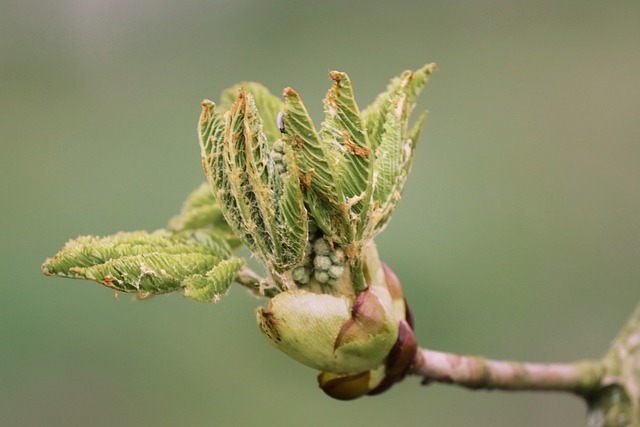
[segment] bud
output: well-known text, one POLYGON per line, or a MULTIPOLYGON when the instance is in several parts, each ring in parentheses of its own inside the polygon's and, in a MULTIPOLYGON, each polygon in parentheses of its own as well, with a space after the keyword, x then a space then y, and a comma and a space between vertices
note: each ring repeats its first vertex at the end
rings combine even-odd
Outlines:
POLYGON ((317 378, 322 389, 330 396, 344 400, 381 392, 403 378, 414 358, 417 347, 410 314, 397 277, 380 261, 373 238, 385 228, 399 199, 412 164, 414 151, 426 114, 422 115, 411 128, 407 125, 418 96, 435 68, 433 63, 414 71, 407 70, 391 81, 385 92, 363 111, 358 107, 349 76, 335 70, 328 74, 333 83, 324 100, 324 120, 318 132, 298 94, 291 88, 284 89, 284 103, 258 83, 244 82, 222 93, 219 106, 211 101, 203 101, 198 130, 203 165, 212 193, 202 186, 186 202, 180 215, 169 223, 170 231, 126 233, 99 239, 88 236, 69 243, 62 252, 42 265, 44 274, 95 280, 119 291, 145 296, 182 290, 185 295, 199 301, 219 301, 234 280, 271 300, 266 308, 258 308, 256 315, 261 330, 272 345, 304 364, 322 371, 317 378), (268 277, 264 278, 242 268, 244 262, 230 253, 242 242, 265 267, 268 277))
MULTIPOLYGON (((327 372, 323 372, 318 375, 318 382, 320 387, 327 395, 340 400, 351 400, 366 395, 376 395, 382 393, 405 377, 414 359, 418 348, 417 341, 412 329, 413 323, 409 309, 405 302, 399 281, 391 269, 384 264, 380 263, 384 274, 384 280, 393 302, 394 311, 402 313, 398 328, 397 340, 387 355, 383 364, 372 370, 353 375, 343 375, 327 372)), ((372 248, 365 246, 366 252, 371 253, 372 248)))
POLYGON ((376 386, 371 388, 369 395, 375 395, 384 392, 397 382, 401 381, 406 375, 414 359, 417 349, 417 341, 413 331, 406 320, 402 320, 399 325, 399 332, 397 341, 391 350, 386 360, 384 372, 384 377, 376 386))
POLYGON ((303 290, 293 290, 281 293, 272 298, 267 308, 258 308, 257 319, 260 329, 271 344, 298 361, 321 371, 318 377, 319 386, 327 395, 340 400, 351 400, 367 394, 372 395, 381 393, 404 378, 416 354, 417 342, 411 326, 410 316, 398 279, 388 267, 379 261, 374 244, 364 244, 364 253, 370 282, 368 287, 356 297, 345 295, 318 294, 303 290))
POLYGON ((267 308, 258 308, 257 319, 260 329, 271 344, 293 358, 306 365, 322 371, 351 375, 374 369, 382 364, 396 341, 398 333, 398 324, 387 304, 373 288, 368 288, 355 299, 347 296, 335 296, 327 294, 318 294, 302 290, 295 290, 283 292, 272 298, 267 308))
POLYGON ((411 129, 407 125, 418 95, 435 69, 432 63, 414 71, 406 71, 392 81, 386 90, 362 113, 357 105, 351 81, 345 73, 334 71, 329 73, 332 84, 324 101, 324 120, 318 132, 297 93, 291 88, 284 89, 284 104, 260 85, 246 83, 225 95, 219 112, 211 101, 205 102, 200 123, 200 138, 204 166, 218 203, 231 228, 266 266, 275 290, 267 307, 258 309, 256 315, 261 331, 272 345, 302 363, 321 371, 318 377, 320 387, 330 396, 343 400, 382 392, 404 377, 415 355, 417 346, 408 309, 398 279, 380 260, 372 239, 386 226, 400 197, 411 166, 415 147, 425 115, 411 129))

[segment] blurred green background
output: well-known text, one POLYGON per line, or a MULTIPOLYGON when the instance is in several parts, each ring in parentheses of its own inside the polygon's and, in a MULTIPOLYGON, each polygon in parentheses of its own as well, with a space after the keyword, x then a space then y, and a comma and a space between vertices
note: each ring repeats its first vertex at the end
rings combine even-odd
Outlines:
POLYGON ((245 78, 262 82, 275 93, 290 85, 300 93, 319 125, 329 69, 348 71, 362 108, 368 104, 394 74, 434 61, 440 65, 418 107, 431 110, 409 183, 392 223, 378 241, 381 253, 402 280, 416 319, 418 340, 429 348, 504 358, 559 362, 600 355, 640 298, 640 3, 636 1, 437 1, 353 2, 85 0, 31 1, 4 0, 0 7, 0 89, 2 292, 0 300, 0 426, 201 426, 234 425, 291 426, 391 425, 472 426, 584 426, 584 404, 569 395, 467 391, 444 385, 421 387, 413 377, 383 395, 347 403, 330 400, 316 386, 315 373, 271 348, 257 331, 253 312, 259 302, 237 287, 218 306, 199 304, 173 295, 138 304, 94 283, 42 277, 39 266, 72 236, 161 227, 179 208, 184 197, 203 180, 195 131, 200 101, 245 78))

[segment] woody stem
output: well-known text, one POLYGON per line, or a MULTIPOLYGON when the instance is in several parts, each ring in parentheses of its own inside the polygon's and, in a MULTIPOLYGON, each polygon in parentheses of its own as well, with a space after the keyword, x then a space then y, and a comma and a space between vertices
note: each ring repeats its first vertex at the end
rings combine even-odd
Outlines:
POLYGON ((474 356, 465 356, 419 348, 411 370, 412 374, 424 377, 423 384, 427 384, 431 382, 450 383, 471 389, 530 390, 567 391, 582 395, 599 386, 604 370, 602 363, 595 361, 584 361, 568 364, 546 364, 492 360, 474 356))

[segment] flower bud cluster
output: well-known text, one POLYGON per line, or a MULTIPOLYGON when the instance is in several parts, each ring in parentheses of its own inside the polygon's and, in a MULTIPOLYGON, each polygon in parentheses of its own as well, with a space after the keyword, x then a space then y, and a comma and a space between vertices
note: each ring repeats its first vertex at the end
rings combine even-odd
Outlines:
POLYGON ((302 263, 293 269, 292 278, 297 285, 303 286, 308 285, 312 277, 319 283, 334 286, 345 271, 345 255, 344 250, 336 245, 332 245, 326 237, 321 232, 313 221, 309 221, 309 238, 302 263))

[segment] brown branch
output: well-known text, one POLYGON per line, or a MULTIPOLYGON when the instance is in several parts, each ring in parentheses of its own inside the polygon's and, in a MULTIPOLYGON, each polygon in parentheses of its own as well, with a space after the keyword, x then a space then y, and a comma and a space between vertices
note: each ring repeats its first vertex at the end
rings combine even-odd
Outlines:
POLYGON ((604 370, 603 365, 596 361, 586 361, 569 364, 542 364, 507 361, 498 361, 475 356, 466 356, 429 350, 420 348, 415 358, 411 373, 423 377, 423 385, 431 382, 450 383, 471 389, 530 390, 567 391, 582 395, 599 386, 604 370))

